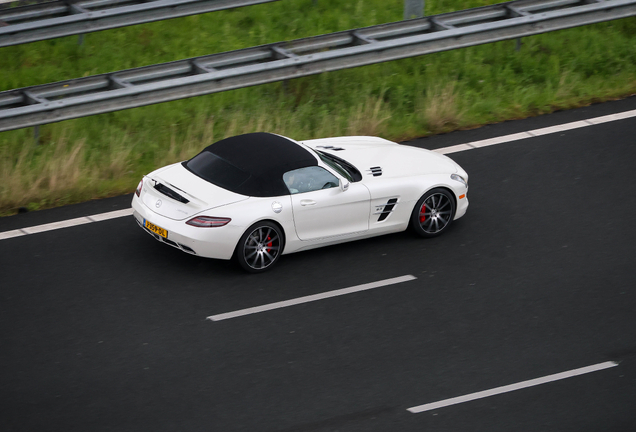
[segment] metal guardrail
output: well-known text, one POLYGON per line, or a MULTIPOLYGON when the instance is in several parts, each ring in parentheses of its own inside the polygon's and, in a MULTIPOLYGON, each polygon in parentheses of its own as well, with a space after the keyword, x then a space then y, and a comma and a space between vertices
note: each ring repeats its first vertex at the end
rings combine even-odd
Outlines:
POLYGON ((156 0, 152 1, 138 0, 59 0, 18 7, 0 9, 0 47, 72 35, 81 34, 131 25, 227 9, 276 1, 279 0, 156 0))
POLYGON ((636 0, 519 0, 506 3, 417 19, 404 21, 216 54, 122 71, 7 91, 0 93, 0 131, 10 130, 207 94, 332 71, 531 35, 632 16, 636 16, 636 0))
POLYGON ((30 5, 30 4, 43 3, 52 0, 0 0, 0 10, 7 8, 30 5))

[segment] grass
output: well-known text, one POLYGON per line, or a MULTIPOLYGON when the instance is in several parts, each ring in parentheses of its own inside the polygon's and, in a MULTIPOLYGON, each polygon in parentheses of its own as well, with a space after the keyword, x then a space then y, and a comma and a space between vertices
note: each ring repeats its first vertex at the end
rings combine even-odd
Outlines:
MULTIPOLYGON (((525 38, 521 50, 515 50, 515 41, 507 41, 330 73, 249 88, 46 125, 40 128, 40 145, 35 145, 32 128, 0 133, 0 214, 14 214, 20 206, 38 209, 131 192, 143 174, 165 164, 189 158, 205 146, 224 137, 252 131, 269 131, 299 139, 343 135, 376 135, 399 140, 547 113, 620 97, 636 93, 636 17, 525 38)), ((403 0, 360 0, 356 1, 318 0, 284 0, 273 3, 87 34, 83 46, 78 46, 76 36, 0 49, 0 91, 258 45, 382 23, 401 19, 403 0)), ((496 3, 484 0, 427 0, 427 15, 496 3)))

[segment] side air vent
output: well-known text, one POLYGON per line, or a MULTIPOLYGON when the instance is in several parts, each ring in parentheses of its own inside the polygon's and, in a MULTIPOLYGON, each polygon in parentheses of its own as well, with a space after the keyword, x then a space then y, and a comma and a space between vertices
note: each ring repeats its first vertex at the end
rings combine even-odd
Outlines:
POLYGON ((375 176, 373 177, 381 176, 383 172, 381 167, 371 167, 367 172, 371 175, 375 176))
POLYGON ((170 188, 166 186, 161 183, 156 183, 154 186, 155 189, 161 193, 173 199, 182 203, 186 204, 190 201, 189 200, 170 188))
POLYGON ((344 148, 331 146, 317 146, 317 148, 320 148, 335 151, 341 151, 345 150, 344 148))
MULTIPOLYGON (((393 210, 398 200, 397 198, 392 198, 391 200, 390 198, 379 213, 380 215, 378 219, 378 223, 386 219, 393 210)), ((378 212, 375 213, 378 214, 378 212)))

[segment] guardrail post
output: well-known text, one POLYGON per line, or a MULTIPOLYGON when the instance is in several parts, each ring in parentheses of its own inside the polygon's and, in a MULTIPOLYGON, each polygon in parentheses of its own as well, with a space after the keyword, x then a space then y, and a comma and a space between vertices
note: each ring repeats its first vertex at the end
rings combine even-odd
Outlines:
POLYGON ((415 18, 420 18, 424 16, 424 0, 404 0, 404 20, 415 18))
POLYGON ((36 146, 39 145, 40 137, 40 125, 36 125, 35 127, 34 125, 34 141, 36 146))

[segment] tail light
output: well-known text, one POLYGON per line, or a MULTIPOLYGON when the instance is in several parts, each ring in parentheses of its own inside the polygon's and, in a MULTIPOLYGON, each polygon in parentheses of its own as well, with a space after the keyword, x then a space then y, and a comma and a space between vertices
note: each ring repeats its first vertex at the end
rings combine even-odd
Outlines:
POLYGON ((203 216, 197 216, 187 221, 186 224, 197 227, 220 227, 228 224, 231 220, 230 218, 226 218, 203 216))
POLYGON ((140 195, 143 185, 143 178, 139 183, 137 187, 136 192, 135 192, 138 197, 140 197, 140 195))

